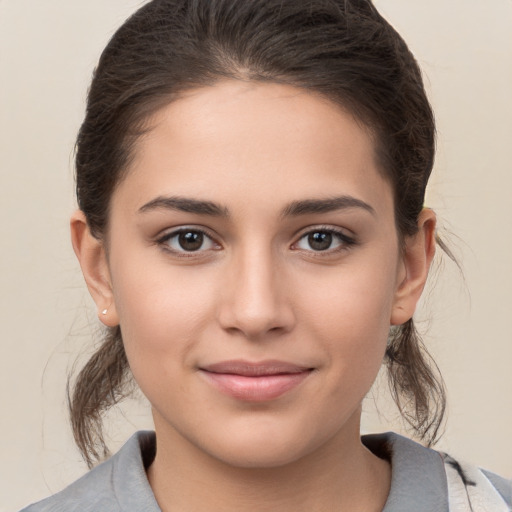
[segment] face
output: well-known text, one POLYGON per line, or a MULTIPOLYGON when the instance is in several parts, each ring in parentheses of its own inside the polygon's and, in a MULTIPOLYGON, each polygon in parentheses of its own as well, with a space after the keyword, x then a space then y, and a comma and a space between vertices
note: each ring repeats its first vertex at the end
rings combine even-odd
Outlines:
POLYGON ((299 459, 341 440, 359 438, 360 403, 371 386, 381 365, 390 324, 396 314, 406 273, 395 226, 392 191, 376 165, 371 135, 345 111, 321 97, 288 86, 234 82, 225 82, 190 92, 159 111, 151 121, 151 130, 137 143, 134 162, 112 197, 108 241, 108 285, 113 297, 105 323, 120 324, 129 361, 134 377, 153 406, 157 436, 171 438, 230 464, 249 467, 279 465, 299 459))

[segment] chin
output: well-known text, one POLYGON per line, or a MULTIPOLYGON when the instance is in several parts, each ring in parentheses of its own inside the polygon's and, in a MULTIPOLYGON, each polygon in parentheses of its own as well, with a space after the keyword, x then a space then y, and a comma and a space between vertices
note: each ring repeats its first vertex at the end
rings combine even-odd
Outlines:
POLYGON ((304 431, 300 429, 294 432, 290 432, 285 428, 268 430, 268 428, 249 428, 244 431, 228 432, 214 444, 211 443, 212 439, 210 437, 209 447, 203 446, 203 450, 208 452, 214 458, 232 467, 251 469, 267 469, 281 467, 299 461, 318 449, 325 443, 329 436, 317 436, 308 438, 304 431))
POLYGON ((305 455, 303 447, 277 445, 269 441, 263 446, 259 443, 255 443, 251 446, 231 445, 228 450, 223 450, 221 454, 219 449, 214 451, 218 452, 210 454, 225 464, 234 467, 244 469, 268 469, 282 467, 300 460, 305 455))

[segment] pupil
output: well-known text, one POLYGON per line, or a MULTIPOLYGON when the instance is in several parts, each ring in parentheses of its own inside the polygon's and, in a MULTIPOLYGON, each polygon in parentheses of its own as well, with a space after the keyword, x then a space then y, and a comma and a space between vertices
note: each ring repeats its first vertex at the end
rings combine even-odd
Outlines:
POLYGON ((190 251, 195 251, 201 248, 203 241, 203 234, 199 232, 183 232, 185 233, 180 233, 179 238, 179 243, 181 247, 185 250, 190 251))
POLYGON ((328 250, 332 243, 332 234, 327 232, 316 232, 308 235, 308 241, 312 249, 319 251, 328 250))

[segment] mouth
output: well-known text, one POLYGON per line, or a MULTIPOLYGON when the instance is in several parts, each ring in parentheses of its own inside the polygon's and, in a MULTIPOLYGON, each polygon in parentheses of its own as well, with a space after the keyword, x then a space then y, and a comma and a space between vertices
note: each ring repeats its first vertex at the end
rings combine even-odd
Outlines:
POLYGON ((263 402, 276 399, 297 387, 310 376, 314 369, 280 361, 264 361, 257 363, 239 360, 225 361, 206 366, 199 369, 208 382, 217 390, 239 400, 254 402, 263 402))

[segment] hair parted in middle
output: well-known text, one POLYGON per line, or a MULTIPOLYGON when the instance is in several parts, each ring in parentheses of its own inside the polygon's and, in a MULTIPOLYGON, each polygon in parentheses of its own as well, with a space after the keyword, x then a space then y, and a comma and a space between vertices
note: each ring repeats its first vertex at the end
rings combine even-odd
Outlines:
MULTIPOLYGON (((379 170, 392 186, 397 230, 401 241, 416 233, 418 217, 423 207, 426 185, 433 167, 435 148, 435 124, 418 65, 402 38, 367 0, 153 0, 142 7, 121 26, 103 52, 89 91, 86 115, 76 142, 76 175, 78 203, 94 236, 108 245, 109 204, 116 186, 128 171, 138 138, 146 131, 149 118, 163 106, 179 98, 184 91, 215 84, 223 79, 287 84, 323 96, 355 117, 370 133, 374 142, 379 170)), ((101 346, 82 370, 68 395, 75 440, 89 466, 108 454, 102 431, 102 418, 105 411, 127 395, 132 388, 130 372, 123 346, 120 326, 108 331, 101 346)), ((430 444, 438 435, 445 408, 444 386, 435 365, 426 351, 411 319, 404 324, 391 329, 385 358, 392 394, 403 416, 412 426, 418 436, 430 444)))

